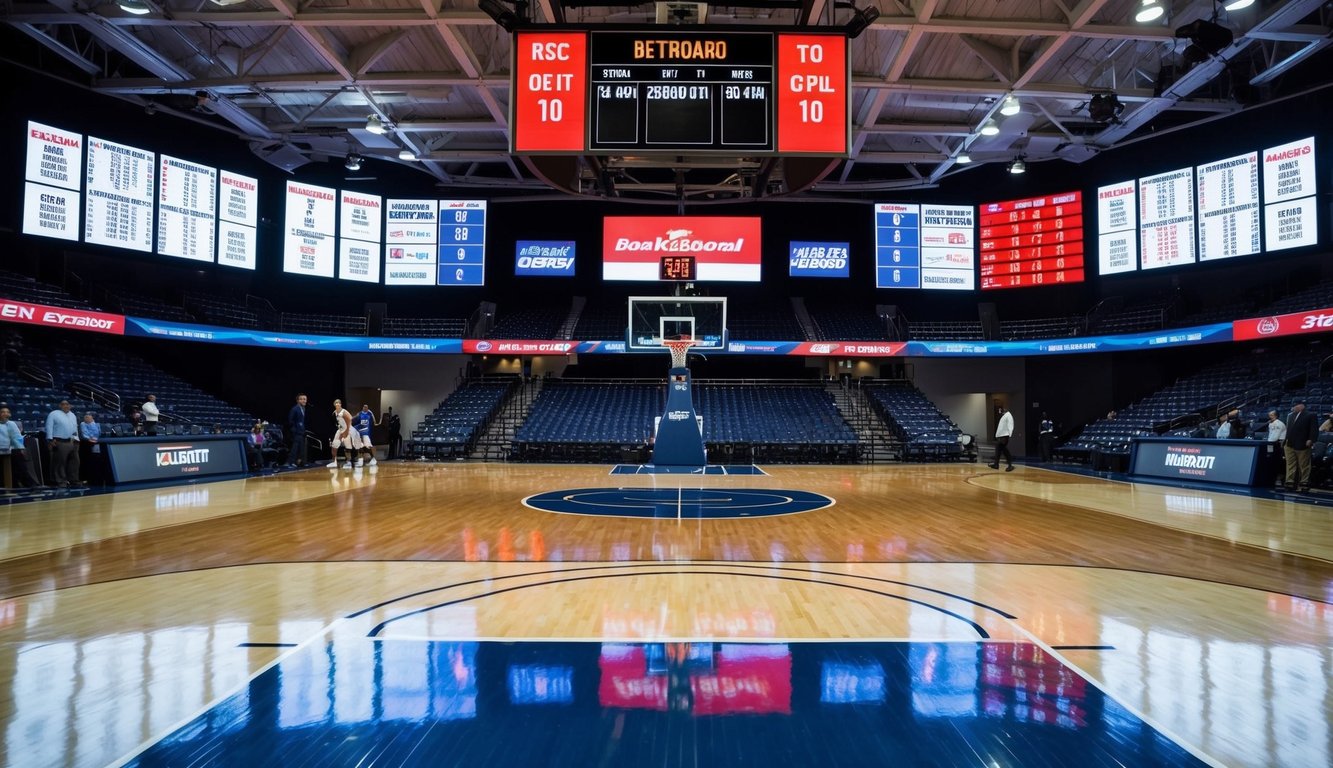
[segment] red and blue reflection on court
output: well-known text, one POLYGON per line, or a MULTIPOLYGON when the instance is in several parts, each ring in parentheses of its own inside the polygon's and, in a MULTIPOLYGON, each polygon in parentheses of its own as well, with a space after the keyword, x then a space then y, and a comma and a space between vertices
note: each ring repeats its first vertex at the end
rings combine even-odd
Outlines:
POLYGON ((134 758, 133 766, 269 765, 706 766, 714 765, 1180 766, 1205 764, 1037 646, 1003 642, 895 643, 868 642, 748 643, 439 642, 358 639, 303 646, 238 692, 134 758))

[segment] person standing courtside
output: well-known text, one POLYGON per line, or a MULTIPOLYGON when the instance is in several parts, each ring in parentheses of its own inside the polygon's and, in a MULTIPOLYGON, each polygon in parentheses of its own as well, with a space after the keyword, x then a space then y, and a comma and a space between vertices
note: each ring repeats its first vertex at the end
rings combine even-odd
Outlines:
POLYGON ((387 459, 396 459, 401 458, 402 444, 401 423, 401 419, 398 415, 394 413, 393 408, 389 407, 386 414, 382 415, 382 419, 387 425, 389 436, 388 440, 387 459))
POLYGON ((1053 422, 1045 412, 1040 423, 1039 440, 1040 455, 1042 463, 1049 463, 1052 461, 1053 449, 1055 438, 1055 426, 1053 422))
POLYGON ((288 416, 287 433, 289 443, 289 464, 294 464, 302 467, 307 464, 306 417, 307 395, 301 392, 296 399, 296 403, 291 409, 288 416))
POLYGON ((1011 412, 1003 407, 999 407, 1000 417, 995 431, 996 446, 996 454, 995 461, 988 466, 993 469, 999 469, 999 461, 1003 458, 1007 464, 1006 471, 1013 471, 1014 467, 1012 456, 1008 448, 1008 444, 1013 432, 1014 424, 1011 412))
POLYGON ((1286 464, 1286 487, 1303 492, 1308 491, 1311 471, 1311 450, 1317 437, 1317 424, 1313 414, 1306 412, 1304 402, 1297 402, 1286 419, 1286 442, 1284 452, 1286 464))
POLYGON ((148 436, 156 436, 158 424, 160 416, 160 412, 156 403, 156 396, 153 394, 148 394, 145 401, 142 405, 142 412, 144 416, 145 429, 148 436))
POLYGON ((78 418, 71 410, 71 406, 68 400, 62 400, 57 408, 49 413, 46 420, 45 428, 47 439, 51 446, 52 464, 52 480, 58 487, 65 488, 79 483, 78 418))
POLYGON ((27 488, 37 487, 41 485, 33 473, 30 465, 27 460, 23 435, 17 424, 10 420, 10 409, 5 406, 0 406, 0 452, 6 452, 11 456, 12 468, 12 477, 17 484, 27 488))
POLYGON ((88 411, 79 425, 80 447, 80 468, 83 480, 94 483, 101 483, 100 467, 99 462, 101 449, 98 444, 101 436, 101 425, 96 422, 94 413, 88 411))

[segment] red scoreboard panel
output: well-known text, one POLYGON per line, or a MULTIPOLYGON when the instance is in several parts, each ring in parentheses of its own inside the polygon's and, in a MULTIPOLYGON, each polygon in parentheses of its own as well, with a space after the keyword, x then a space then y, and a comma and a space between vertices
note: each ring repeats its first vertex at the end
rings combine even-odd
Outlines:
POLYGON ((1066 193, 983 205, 980 210, 980 272, 982 289, 1000 289, 1084 282, 1083 220, 1081 192, 1066 193))
POLYGON ((848 53, 844 33, 741 31, 689 28, 655 28, 640 30, 526 30, 515 33, 511 111, 511 150, 517 153, 723 153, 753 155, 796 154, 846 157, 850 146, 848 53))

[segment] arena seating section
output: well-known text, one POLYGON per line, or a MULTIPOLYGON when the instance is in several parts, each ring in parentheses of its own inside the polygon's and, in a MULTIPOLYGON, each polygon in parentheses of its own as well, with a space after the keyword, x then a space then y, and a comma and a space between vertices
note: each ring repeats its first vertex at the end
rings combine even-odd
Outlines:
POLYGON ((466 330, 467 320, 459 318, 406 318, 384 317, 383 322, 383 335, 390 337, 434 338, 462 338, 466 330))
POLYGON ((775 303, 771 305, 728 301, 727 313, 728 338, 736 340, 757 341, 770 341, 803 340, 805 336, 790 305, 783 303, 775 303))
POLYGON ((956 460, 964 457, 964 447, 960 440, 962 431, 918 389, 906 381, 867 382, 863 388, 872 403, 892 430, 896 431, 904 444, 904 458, 911 460, 956 460))
POLYGON ((6 271, 0 270, 0 296, 26 302, 55 306, 90 310, 94 308, 87 302, 72 296, 59 287, 38 281, 32 278, 6 271))
POLYGON ((443 400, 432 413, 428 414, 412 433, 409 448, 411 455, 431 459, 446 459, 466 456, 485 427, 500 409, 508 395, 514 390, 519 382, 515 376, 472 380, 466 383, 443 400))
POLYGON ((889 340, 886 323, 875 315, 873 306, 858 307, 807 302, 807 309, 817 329, 819 340, 874 341, 889 340))
POLYGON ((105 430, 114 429, 117 434, 126 435, 133 431, 128 418, 130 405, 139 405, 148 393, 155 394, 162 416, 160 431, 165 434, 194 434, 211 431, 216 424, 228 432, 246 432, 255 423, 256 418, 151 365, 142 359, 91 339, 69 336, 57 342, 44 341, 41 345, 25 344, 18 357, 24 369, 32 376, 10 371, 0 376, 0 400, 9 404, 14 415, 27 431, 38 431, 44 428, 46 415, 63 399, 68 399, 79 414, 92 411, 105 430), (44 374, 50 376, 49 382, 34 380, 44 374))
MULTIPOLYGON (((695 382, 695 410, 704 420, 704 437, 711 461, 851 461, 856 457, 856 435, 839 414, 831 396, 815 383, 695 382)), ((516 459, 539 461, 645 461, 654 418, 660 416, 665 395, 661 382, 553 380, 546 385, 516 437, 516 459)))
POLYGON ((486 336, 492 339, 554 339, 561 325, 569 313, 569 306, 548 305, 524 307, 500 315, 497 324, 486 336))

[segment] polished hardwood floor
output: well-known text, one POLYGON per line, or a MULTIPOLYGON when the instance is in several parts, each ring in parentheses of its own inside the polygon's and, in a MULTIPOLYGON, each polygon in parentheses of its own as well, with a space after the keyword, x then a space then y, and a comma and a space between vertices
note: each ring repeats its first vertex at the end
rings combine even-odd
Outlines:
POLYGON ((1328 507, 1213 492, 1133 484, 1026 467, 1000 474, 979 465, 765 467, 769 476, 611 476, 606 466, 383 463, 374 472, 315 469, 263 478, 12 505, 0 511, 0 741, 4 764, 98 766, 130 758, 282 659, 315 643, 489 640, 618 642, 813 641, 1014 642, 1043 648, 1205 761, 1222 765, 1333 765, 1333 522, 1328 507), (827 495, 832 507, 779 517, 715 519, 606 517, 543 512, 522 503, 535 493, 582 488, 790 489, 827 495))

